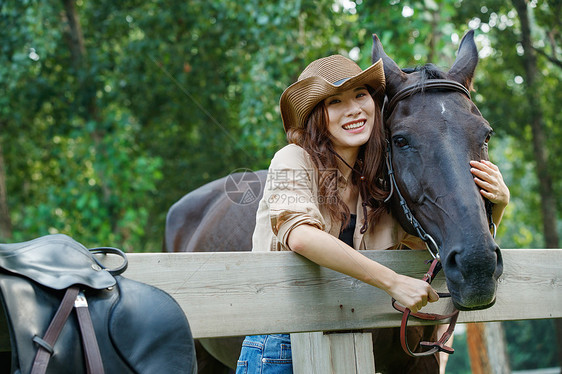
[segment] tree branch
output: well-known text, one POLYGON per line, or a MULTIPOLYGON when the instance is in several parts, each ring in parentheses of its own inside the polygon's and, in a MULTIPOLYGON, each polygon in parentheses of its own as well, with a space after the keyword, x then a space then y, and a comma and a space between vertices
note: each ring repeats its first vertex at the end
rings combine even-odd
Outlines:
POLYGON ((562 69, 562 61, 554 57, 549 55, 541 49, 540 48, 532 47, 536 52, 549 60, 549 61, 557 66, 562 69))

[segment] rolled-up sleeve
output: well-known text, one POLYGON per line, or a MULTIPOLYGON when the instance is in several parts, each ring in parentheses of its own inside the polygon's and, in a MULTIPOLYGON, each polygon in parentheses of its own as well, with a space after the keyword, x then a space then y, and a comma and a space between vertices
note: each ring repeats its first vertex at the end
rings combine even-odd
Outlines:
POLYGON ((264 191, 264 199, 269 211, 271 229, 278 242, 288 248, 287 241, 292 230, 300 225, 307 224, 324 230, 325 222, 320 210, 317 191, 317 173, 307 153, 301 148, 295 145, 289 145, 277 152, 271 162, 264 191))

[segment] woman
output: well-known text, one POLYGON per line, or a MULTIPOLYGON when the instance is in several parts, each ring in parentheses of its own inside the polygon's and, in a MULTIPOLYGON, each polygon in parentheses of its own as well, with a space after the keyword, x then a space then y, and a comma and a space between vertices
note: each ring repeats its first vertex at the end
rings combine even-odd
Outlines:
MULTIPOLYGON (((384 200, 388 195, 384 171, 384 137, 380 111, 385 87, 383 64, 381 59, 364 71, 352 61, 342 56, 334 55, 314 61, 303 71, 298 80, 284 91, 280 100, 280 109, 289 144, 277 152, 271 162, 264 193, 258 209, 253 240, 253 251, 293 250, 318 264, 346 274, 385 291, 392 297, 415 313, 429 302, 438 301, 438 295, 427 282, 396 273, 392 270, 364 256, 357 249, 394 249, 404 245, 413 248, 426 248, 421 240, 406 233, 388 212, 384 200)), ((237 373, 292 373, 290 340, 289 335, 248 336, 243 343, 237 373)), ((488 162, 473 162, 471 170, 484 195, 494 202, 494 219, 498 222, 509 199, 509 192, 496 166, 488 162)))

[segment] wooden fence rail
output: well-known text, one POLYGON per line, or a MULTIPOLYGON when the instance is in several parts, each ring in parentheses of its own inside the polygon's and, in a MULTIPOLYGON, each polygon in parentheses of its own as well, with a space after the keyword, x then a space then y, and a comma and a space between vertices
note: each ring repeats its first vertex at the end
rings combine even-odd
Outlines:
MULTIPOLYGON (((391 307, 389 295, 380 290, 341 274, 319 266, 296 254, 289 252, 266 253, 231 252, 227 253, 159 253, 129 254, 129 267, 124 276, 161 288, 175 298, 187 315, 194 337, 199 338, 274 333, 318 333, 292 335, 293 344, 307 349, 294 349, 294 352, 307 352, 303 363, 299 364, 299 356, 295 358, 296 372, 313 373, 317 372, 374 373, 372 346, 369 335, 353 331, 371 328, 399 326, 401 315, 391 307), (346 334, 321 334, 329 331, 351 331, 346 334), (351 345, 354 354, 345 354, 351 345), (315 352, 314 360, 307 354, 315 352)), ((496 304, 487 310, 460 312, 459 323, 527 319, 562 318, 562 249, 503 249, 504 272, 499 281, 496 304)), ((399 273, 421 278, 427 270, 427 251, 364 251, 367 256, 393 269, 399 273)), ((449 299, 444 299, 427 307, 423 311, 443 313, 453 308, 449 299)), ((444 279, 441 273, 432 284, 439 290, 446 290, 444 279)), ((411 325, 427 323, 411 318, 411 325)))
MULTIPOLYGON (((399 326, 401 317, 391 306, 389 296, 382 291, 339 273, 321 267, 294 253, 240 253, 148 254, 131 255, 128 276, 157 286, 169 292, 182 306, 189 320, 195 337, 212 337, 272 333, 291 333, 295 373, 358 373, 373 374, 375 370, 372 341, 369 333, 360 333, 361 329, 399 326), (348 331, 340 334, 323 334, 329 331, 348 331)), ((459 322, 477 322, 562 317, 562 250, 502 250, 505 271, 499 281, 496 304, 492 307, 482 311, 460 312, 459 322)), ((421 278, 427 270, 428 253, 421 251, 365 251, 367 256, 403 274, 421 278)), ((423 309, 441 314, 450 311, 453 306, 448 298, 423 309)), ((442 272, 432 284, 438 289, 446 290, 442 272)), ((425 323, 411 318, 411 324, 425 323)))
MULTIPOLYGON (((171 294, 185 310, 195 337, 212 337, 268 333, 349 330, 379 327, 399 326, 401 315, 391 307, 389 296, 382 291, 349 277, 319 266, 292 252, 262 253, 233 252, 225 253, 129 254, 129 270, 123 275, 159 287, 171 294)), ((495 306, 485 310, 460 313, 459 322, 476 322, 527 319, 562 318, 562 249, 502 249, 504 271, 499 283, 495 306)), ((428 253, 421 251, 364 251, 367 256, 403 274, 421 278, 427 270, 428 253)), ((444 312, 452 306, 447 298, 426 307, 424 311, 444 312)), ((433 283, 435 288, 445 290, 444 278, 441 272, 433 283)), ((412 318, 412 324, 424 324, 412 318)))

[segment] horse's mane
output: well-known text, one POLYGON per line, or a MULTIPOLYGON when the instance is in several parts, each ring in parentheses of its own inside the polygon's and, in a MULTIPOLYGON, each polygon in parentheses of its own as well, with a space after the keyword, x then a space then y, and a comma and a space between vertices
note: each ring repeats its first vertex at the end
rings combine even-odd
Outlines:
MULTIPOLYGON (((432 79, 447 79, 447 75, 435 65, 431 63, 428 63, 422 66, 418 66, 411 68, 402 68, 401 71, 407 74, 419 73, 419 80, 415 84, 423 87, 425 82, 432 79)), ((383 107, 383 114, 388 104, 388 97, 385 97, 385 104, 383 107)), ((384 116, 385 120, 386 122, 386 116, 384 116)))
POLYGON ((429 63, 422 66, 418 66, 413 68, 405 68, 401 70, 408 74, 416 73, 420 73, 420 79, 419 84, 423 84, 426 80, 435 79, 446 79, 446 74, 442 71, 434 64, 429 63))

